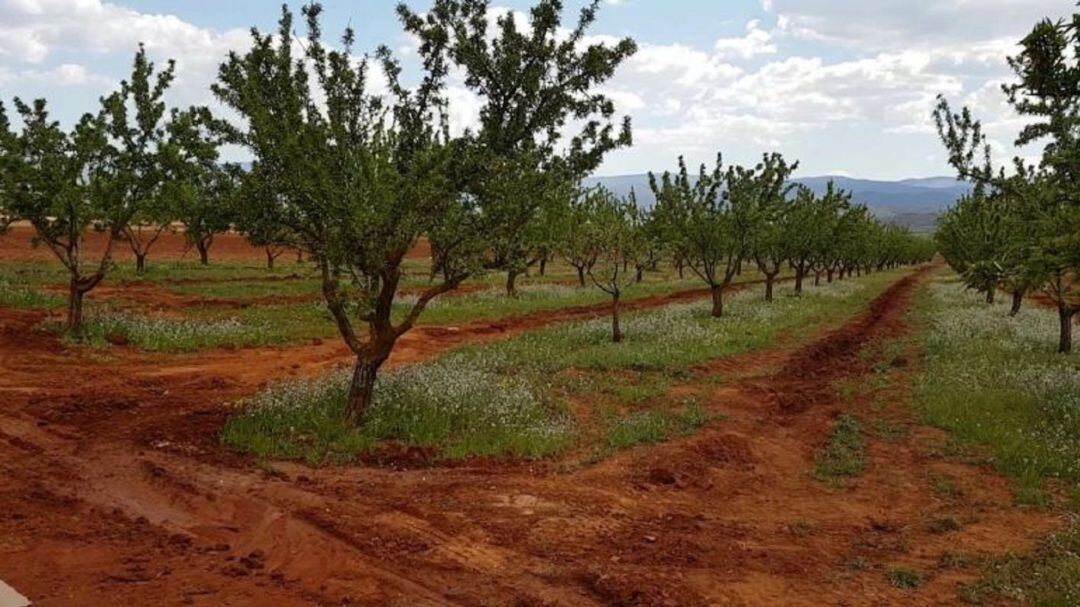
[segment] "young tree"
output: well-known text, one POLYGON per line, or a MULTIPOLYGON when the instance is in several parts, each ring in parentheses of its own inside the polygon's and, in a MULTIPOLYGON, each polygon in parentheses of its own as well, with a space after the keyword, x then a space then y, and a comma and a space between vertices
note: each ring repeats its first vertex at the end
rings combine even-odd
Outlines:
POLYGON ((131 78, 122 82, 118 91, 103 99, 103 113, 108 134, 115 151, 115 169, 109 185, 111 195, 118 198, 118 203, 131 209, 131 219, 122 229, 123 236, 135 257, 137 270, 143 271, 151 248, 171 225, 172 217, 161 190, 167 181, 162 165, 160 153, 165 140, 165 123, 168 108, 162 98, 174 79, 175 62, 170 59, 165 69, 155 74, 155 66, 148 58, 144 48, 141 44, 135 56, 131 78))
POLYGON ((695 274, 709 286, 712 302, 712 317, 723 316, 723 295, 731 284, 742 261, 742 244, 736 234, 729 204, 720 193, 724 180, 722 161, 718 154, 715 168, 709 172, 703 164, 695 181, 691 181, 684 158, 679 157, 679 172, 674 175, 666 171, 659 180, 653 173, 649 174, 650 185, 657 199, 656 212, 675 248, 695 274))
POLYGON ((76 335, 83 329, 83 297, 103 280, 110 265, 114 245, 133 215, 133 208, 117 201, 108 185, 113 162, 103 115, 84 115, 71 133, 66 132, 49 116, 44 99, 28 105, 16 97, 15 105, 22 122, 22 131, 13 143, 7 169, 3 175, 9 215, 29 222, 35 229, 35 242, 46 245, 68 271, 70 277, 67 328, 76 335), (86 233, 93 227, 104 230, 106 239, 104 249, 96 263, 87 264, 83 252, 86 233))
POLYGON ((636 201, 621 201, 608 191, 601 188, 594 194, 588 220, 592 233, 591 242, 594 249, 593 256, 596 262, 588 268, 589 277, 595 286, 610 296, 612 300, 612 340, 617 343, 624 339, 620 324, 620 312, 621 298, 625 289, 637 282, 635 274, 627 271, 628 266, 636 264, 645 245, 636 216, 638 209, 636 201))
POLYGON ((788 195, 795 186, 788 181, 798 166, 798 162, 789 165, 779 153, 764 155, 762 162, 752 168, 733 166, 727 170, 725 195, 731 206, 735 236, 741 242, 742 257, 753 261, 765 278, 765 300, 772 302, 775 281, 783 265, 789 261, 788 239, 791 235, 788 229, 790 204, 788 195))
POLYGON ((170 215, 183 224, 185 237, 189 245, 198 251, 202 265, 209 264, 209 251, 215 236, 228 230, 231 226, 239 190, 240 168, 236 165, 222 165, 219 161, 219 130, 207 108, 192 108, 182 112, 175 112, 168 126, 169 140, 162 148, 163 166, 169 178, 164 195, 171 210, 170 215))
POLYGON ((481 210, 492 248, 487 267, 507 271, 507 293, 514 294, 516 278, 542 259, 551 237, 544 220, 560 214, 569 201, 557 193, 568 183, 576 183, 598 167, 607 152, 631 143, 629 117, 616 126, 614 103, 598 89, 636 49, 635 42, 626 38, 609 47, 601 43, 589 44, 585 35, 596 19, 601 1, 591 0, 582 10, 574 28, 564 29, 562 0, 541 0, 529 11, 528 24, 519 24, 512 11, 492 20, 489 0, 437 0, 423 18, 403 5, 399 7, 407 31, 423 41, 420 52, 427 62, 445 51, 465 74, 465 85, 484 102, 477 131, 469 137, 475 145, 467 188, 481 210), (559 149, 572 125, 578 131, 559 149))
POLYGON ((587 274, 596 261, 596 248, 593 242, 595 229, 591 222, 593 215, 593 207, 599 194, 597 189, 592 189, 578 194, 572 202, 561 226, 562 237, 559 246, 559 250, 564 260, 576 270, 578 279, 579 287, 585 288, 587 274))

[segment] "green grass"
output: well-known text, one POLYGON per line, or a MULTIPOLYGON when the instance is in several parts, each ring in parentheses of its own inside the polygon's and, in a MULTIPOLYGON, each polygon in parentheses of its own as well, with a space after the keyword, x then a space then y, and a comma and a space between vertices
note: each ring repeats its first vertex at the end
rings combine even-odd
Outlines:
POLYGON ((566 449, 574 440, 566 413, 528 382, 452 362, 434 362, 383 373, 378 382, 375 399, 360 429, 343 421, 350 374, 343 372, 319 379, 288 382, 271 387, 248 404, 246 412, 232 419, 223 430, 223 441, 239 450, 267 458, 302 459, 311 463, 348 461, 374 450, 380 441, 396 441, 406 445, 435 448, 443 458, 454 459, 472 456, 509 455, 534 459, 566 449))
POLYGON ((911 590, 919 588, 925 581, 922 574, 912 569, 904 567, 893 567, 886 572, 886 576, 892 586, 904 590, 911 590))
POLYGON ((672 437, 692 434, 709 422, 710 418, 699 406, 690 405, 681 413, 662 410, 643 411, 631 414, 618 420, 610 426, 606 438, 605 450, 609 453, 627 449, 638 445, 664 442, 672 437))
POLYGON ((815 466, 815 475, 822 479, 835 479, 856 476, 862 472, 866 466, 865 447, 865 442, 859 422, 852 416, 848 414, 843 414, 839 418, 828 443, 818 457, 815 466))
POLYGON ((986 574, 977 582, 965 588, 962 595, 970 602, 977 604, 998 604, 993 599, 998 596, 1038 607, 1073 607, 1080 604, 1080 523, 1074 520, 1068 529, 1043 540, 1033 553, 1025 555, 1011 555, 991 561, 986 567, 986 574))
POLYGON ((925 326, 926 363, 916 383, 915 399, 930 422, 950 431, 959 441, 988 446, 994 451, 996 466, 1016 479, 1021 491, 1035 496, 1045 479, 1057 479, 1072 487, 1080 487, 1080 357, 1054 354, 1057 319, 1053 312, 1030 306, 1014 319, 1007 316, 1007 305, 988 306, 971 293, 964 292, 954 281, 932 284, 919 298, 916 313, 925 326))
POLYGON ((863 306, 896 278, 896 273, 810 290, 801 298, 785 294, 772 304, 763 303, 757 293, 742 293, 728 306, 729 314, 723 319, 709 318, 707 302, 681 304, 625 315, 626 342, 611 343, 607 318, 561 324, 499 342, 461 347, 432 362, 391 372, 380 379, 376 400, 360 430, 344 424, 345 376, 341 374, 272 388, 252 401, 225 429, 224 441, 238 449, 264 457, 304 459, 311 462, 347 460, 371 451, 379 441, 396 441, 408 445, 433 448, 446 458, 495 455, 542 458, 580 444, 586 435, 571 416, 569 402, 600 393, 613 397, 619 406, 634 405, 637 410, 616 418, 600 432, 598 450, 608 453, 634 445, 665 440, 700 427, 708 418, 702 410, 692 407, 681 410, 648 410, 648 405, 664 392, 671 377, 689 377, 686 369, 695 364, 769 345, 785 332, 810 324, 838 323, 863 306), (596 379, 601 372, 615 372, 638 380, 619 387, 596 379))
POLYGON ((64 298, 44 292, 37 288, 20 284, 13 284, 0 277, 0 307, 23 309, 49 310, 65 306, 64 298))
MULTIPOLYGON (((1063 505, 1055 498, 1060 493, 1080 495, 1080 357, 1054 354, 1058 321, 1054 312, 1030 306, 1011 318, 1005 304, 987 305, 977 296, 962 289, 955 280, 938 280, 920 293, 914 314, 924 328, 925 361, 915 389, 915 399, 929 422, 949 430, 959 444, 955 450, 986 448, 993 453, 993 464, 1015 479, 1015 502, 1044 508, 1063 505)), ((996 559, 987 566, 982 579, 964 591, 969 601, 982 603, 1004 598, 1038 606, 1061 607, 1080 604, 1080 528, 1074 517, 1068 531, 1048 538, 1034 553, 996 559)), ((939 494, 959 495, 954 483, 936 479, 939 494)))
MULTIPOLYGON (((84 331, 79 342, 94 347, 106 347, 110 345, 130 345, 149 351, 176 353, 193 352, 212 348, 253 346, 273 343, 273 336, 260 326, 229 319, 207 322, 144 316, 110 311, 106 310, 89 314, 85 321, 84 331)), ((74 344, 72 336, 64 337, 74 344)), ((57 331, 62 330, 59 325, 54 325, 57 331)))

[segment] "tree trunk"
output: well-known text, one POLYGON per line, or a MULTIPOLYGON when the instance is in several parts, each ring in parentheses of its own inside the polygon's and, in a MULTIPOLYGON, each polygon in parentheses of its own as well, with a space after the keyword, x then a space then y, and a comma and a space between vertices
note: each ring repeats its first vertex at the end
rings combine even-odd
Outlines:
POLYGON ((827 283, 831 284, 834 280, 834 271, 831 267, 830 269, 826 270, 827 279, 827 283))
POLYGON ((1024 291, 1019 289, 1012 292, 1012 304, 1010 312, 1010 316, 1017 316, 1021 309, 1024 296, 1024 291))
POLYGON ((362 421, 373 400, 375 384, 378 371, 382 361, 358 356, 354 369, 346 404, 346 418, 348 422, 358 426, 362 421))
POLYGON ((546 272, 547 259, 548 258, 544 257, 539 260, 539 276, 545 276, 546 272))
POLYGON ((847 270, 843 267, 839 269, 838 274, 838 280, 844 280, 846 271, 847 270))
POLYGON ((820 286, 821 271, 815 271, 814 286, 816 287, 820 286))
POLYGON ((70 285, 67 325, 68 330, 73 333, 78 333, 82 331, 84 318, 83 313, 83 300, 85 293, 79 286, 77 278, 72 278, 70 285))
POLYGON ((1076 311, 1063 304, 1059 304, 1058 307, 1059 312, 1060 328, 1059 352, 1064 354, 1071 353, 1072 349, 1072 335, 1073 317, 1076 311))
POLYGON ((677 268, 679 279, 684 279, 684 263, 681 261, 677 264, 677 268))
POLYGON ((272 251, 269 247, 265 248, 267 263, 267 267, 268 271, 273 272, 275 263, 275 256, 272 251))
POLYGON ((765 297, 765 302, 772 302, 774 298, 774 283, 776 274, 766 274, 765 277, 766 284, 765 297))
POLYGON ((644 268, 642 267, 638 267, 636 271, 635 282, 640 284, 643 280, 643 274, 644 268))
POLYGON ((577 268, 577 273, 579 282, 579 286, 582 288, 586 287, 585 269, 583 265, 577 268))
POLYGON ((146 268, 146 253, 136 253, 136 270, 138 274, 142 274, 146 268))
POLYGON ((710 287, 712 300, 712 310, 711 315, 715 318, 719 318, 723 316, 723 289, 718 285, 714 285, 710 287))
POLYGON ((302 249, 297 249, 296 254, 297 252, 297 257, 296 261, 298 265, 304 262, 303 251, 302 249))
POLYGON ((991 304, 995 303, 996 288, 992 287, 988 287, 986 291, 986 295, 985 300, 987 304, 991 304))
POLYGON ((204 266, 209 265, 209 246, 204 243, 200 242, 196 245, 199 252, 200 258, 200 264, 204 266))
POLYGON ((799 294, 803 293, 803 282, 805 273, 805 269, 801 266, 796 267, 795 286, 795 292, 799 294))
POLYGON ((517 297, 516 280, 519 272, 513 271, 507 271, 506 290, 506 295, 509 297, 517 297))
POLYGON ((623 336, 620 325, 620 299, 618 295, 614 295, 612 303, 612 334, 613 342, 618 343, 622 342, 623 336))

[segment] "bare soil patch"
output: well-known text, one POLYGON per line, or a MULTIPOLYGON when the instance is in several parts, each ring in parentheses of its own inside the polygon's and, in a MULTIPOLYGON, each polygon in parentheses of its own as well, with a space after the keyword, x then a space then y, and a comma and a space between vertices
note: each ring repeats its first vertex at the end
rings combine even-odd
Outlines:
MULTIPOLYGON (((0 310, 0 516, 0 576, 41 605, 131 604, 180 605, 939 605, 956 603, 956 586, 973 572, 934 569, 946 552, 994 553, 1025 549, 1058 523, 1051 514, 1014 508, 1008 482, 987 468, 937 460, 926 454, 923 443, 940 437, 924 428, 893 441, 871 440, 867 472, 842 488, 830 487, 813 477, 814 458, 845 405, 832 388, 838 380, 858 381, 874 371, 857 354, 861 348, 903 336, 909 329, 903 318, 922 272, 898 281, 861 316, 805 347, 787 346, 726 361, 722 369, 739 380, 709 389, 706 405, 729 416, 692 437, 624 452, 595 466, 563 471, 550 464, 476 462, 451 468, 374 466, 314 469, 294 464, 259 465, 224 451, 215 438, 229 410, 222 404, 250 395, 268 380, 315 373, 348 359, 336 343, 179 356, 150 355, 121 348, 107 354, 65 350, 53 337, 33 332, 40 314, 0 310), (885 573, 897 563, 932 574, 916 591, 894 588, 885 573), (946 471, 961 490, 944 497, 931 480, 946 471), (953 515, 963 524, 942 534, 926 522, 953 515)), ((488 340, 555 322, 602 313, 594 306, 535 314, 499 322, 417 330, 405 337, 393 364, 426 359, 460 343, 488 340)), ((703 296, 699 291, 628 304, 644 308, 703 296)))

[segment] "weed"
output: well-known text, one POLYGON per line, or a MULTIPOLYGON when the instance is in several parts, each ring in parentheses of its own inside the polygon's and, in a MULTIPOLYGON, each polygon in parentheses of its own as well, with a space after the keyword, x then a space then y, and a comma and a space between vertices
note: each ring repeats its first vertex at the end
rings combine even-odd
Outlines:
POLYGON ((835 479, 839 477, 845 477, 856 476, 862 472, 866 465, 865 452, 865 442, 861 435, 860 425, 854 417, 848 414, 844 414, 839 419, 828 444, 818 458, 815 469, 815 475, 822 479, 835 479))
POLYGON ((892 567, 886 572, 886 576, 891 585, 902 590, 911 590, 916 589, 923 585, 924 581, 923 575, 912 569, 904 567, 892 567))
POLYGON ((964 589, 963 596, 972 602, 979 603, 987 602, 994 596, 1022 603, 1048 607, 1080 605, 1080 522, 1074 520, 1069 530, 1045 539, 1031 555, 1001 557, 988 563, 986 572, 980 580, 964 589))
POLYGON ((932 533, 937 534, 943 534, 960 530, 962 527, 961 523, 955 518, 950 516, 932 519, 927 525, 927 530, 932 533))

